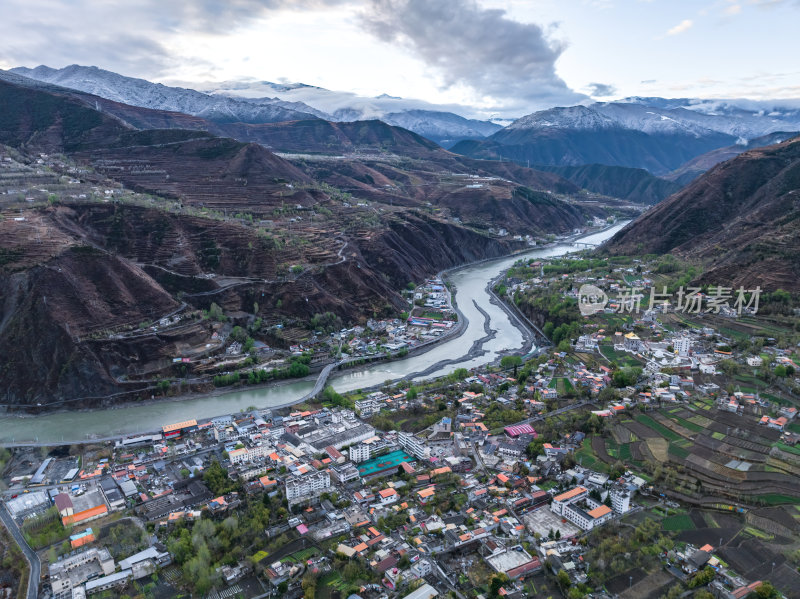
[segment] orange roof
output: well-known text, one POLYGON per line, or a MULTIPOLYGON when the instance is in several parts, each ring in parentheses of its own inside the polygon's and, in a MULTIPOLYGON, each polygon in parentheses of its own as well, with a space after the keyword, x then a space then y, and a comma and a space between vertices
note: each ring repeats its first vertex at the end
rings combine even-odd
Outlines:
POLYGON ((587 512, 589 516, 596 519, 606 515, 612 511, 607 505, 601 505, 587 512))
POLYGON ((581 494, 587 492, 587 489, 581 486, 577 486, 570 490, 565 492, 558 495, 553 498, 554 501, 565 501, 581 494))
POLYGON ((373 526, 368 528, 368 530, 374 537, 380 536, 381 533, 373 526))
POLYGON ((259 478, 260 483, 265 487, 277 484, 277 480, 271 480, 268 476, 264 476, 259 478))
POLYGON ((431 471, 431 476, 436 476, 438 475, 447 473, 452 472, 451 468, 449 466, 445 466, 445 467, 438 468, 431 471))
POLYGON ((62 518, 62 524, 65 526, 104 514, 108 512, 106 505, 100 505, 62 518))
POLYGON ((700 548, 700 551, 711 552, 714 550, 713 546, 709 545, 711 544, 706 544, 700 548))
POLYGON ((353 548, 355 552, 361 552, 367 549, 368 547, 367 543, 362 542, 353 548))
POLYGON ((418 494, 420 498, 427 498, 435 494, 435 488, 433 487, 428 487, 428 488, 418 491, 418 494))
POLYGON ((165 433, 190 427, 197 426, 197 421, 193 419, 186 421, 177 423, 163 426, 161 430, 165 433))
POLYGON ((499 481, 504 483, 509 481, 510 480, 509 477, 502 473, 497 474, 497 478, 499 481))
POLYGON ((398 495, 397 491, 396 490, 391 488, 387 488, 380 491, 379 490, 379 495, 384 498, 390 497, 393 496, 398 495))

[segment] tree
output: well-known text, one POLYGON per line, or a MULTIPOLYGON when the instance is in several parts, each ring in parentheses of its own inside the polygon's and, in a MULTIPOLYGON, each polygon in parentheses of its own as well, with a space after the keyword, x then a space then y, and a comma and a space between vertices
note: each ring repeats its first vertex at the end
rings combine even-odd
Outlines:
POLYGON ((714 569, 707 565, 704 569, 696 573, 693 578, 689 580, 688 585, 691 588, 696 588, 700 586, 704 586, 709 583, 714 579, 716 573, 714 569))
POLYGON ((562 591, 563 591, 571 586, 571 582, 568 573, 564 569, 560 569, 558 573, 556 578, 558 584, 562 591))
POLYGON ((769 582, 767 581, 762 583, 750 597, 755 597, 759 599, 777 599, 780 595, 777 589, 769 582))
POLYGON ((501 360, 500 365, 502 369, 507 370, 511 368, 515 368, 522 364, 522 357, 515 355, 502 356, 501 360))
POLYGON ((309 573, 307 573, 303 578, 301 585, 304 592, 305 599, 314 599, 315 597, 317 580, 315 576, 309 573))
POLYGON ((501 574, 496 574, 491 578, 489 586, 489 598, 495 598, 500 596, 499 593, 500 590, 508 580, 508 578, 505 574, 499 573, 501 574))

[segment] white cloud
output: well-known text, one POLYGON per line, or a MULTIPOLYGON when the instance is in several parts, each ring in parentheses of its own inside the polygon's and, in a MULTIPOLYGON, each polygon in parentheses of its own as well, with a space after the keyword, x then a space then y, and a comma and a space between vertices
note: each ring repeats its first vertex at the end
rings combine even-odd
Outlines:
POLYGON ((671 36, 677 35, 683 33, 689 29, 693 26, 693 21, 689 19, 685 19, 680 23, 666 32, 666 35, 671 36))
POLYGON ((494 101, 507 107, 517 105, 521 108, 579 102, 586 97, 571 90, 556 72, 555 64, 567 45, 547 35, 540 25, 519 22, 508 17, 504 10, 483 8, 474 0, 371 0, 361 18, 368 32, 386 42, 403 47, 427 65, 439 76, 444 87, 464 85, 475 91, 478 101, 494 101))

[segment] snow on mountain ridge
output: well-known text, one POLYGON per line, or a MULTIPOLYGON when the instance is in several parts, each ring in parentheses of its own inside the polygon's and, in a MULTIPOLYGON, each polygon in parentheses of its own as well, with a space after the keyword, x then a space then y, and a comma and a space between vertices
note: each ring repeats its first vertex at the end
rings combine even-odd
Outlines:
POLYGON ((491 122, 472 120, 422 101, 399 98, 385 94, 372 98, 358 96, 352 93, 332 92, 322 88, 296 83, 287 84, 264 81, 237 81, 212 84, 185 84, 170 86, 124 76, 97 68, 73 65, 60 69, 45 67, 11 69, 16 73, 33 79, 74 89, 123 103, 148 108, 180 112, 219 122, 263 123, 304 119, 316 117, 331 121, 382 120, 390 125, 401 126, 440 143, 452 143, 461 139, 486 137, 502 127, 491 122))
POLYGON ((591 130, 610 129, 620 126, 614 120, 589 107, 579 105, 568 107, 558 107, 536 112, 516 120, 506 129, 533 130, 538 130, 550 128, 561 128, 575 130, 591 130))
POLYGON ((595 103, 587 106, 560 107, 537 112, 519 119, 510 125, 508 129, 535 130, 547 128, 560 128, 576 130, 600 130, 616 127, 643 132, 648 134, 687 135, 699 137, 714 133, 721 133, 745 139, 751 139, 779 131, 800 130, 800 111, 795 110, 766 114, 762 111, 754 113, 730 104, 709 103, 703 104, 693 103, 689 100, 668 100, 657 98, 635 98, 624 101, 595 103), (712 106, 719 112, 712 113, 706 110, 712 106))
POLYGON ((71 65, 62 69, 53 69, 42 65, 33 69, 23 68, 10 69, 15 73, 30 78, 96 95, 114 101, 146 108, 178 112, 215 120, 223 120, 243 122, 271 122, 312 118, 314 110, 304 105, 285 106, 283 100, 263 98, 249 101, 223 96, 214 96, 190 89, 178 87, 171 87, 141 79, 127 77, 95 67, 71 65))

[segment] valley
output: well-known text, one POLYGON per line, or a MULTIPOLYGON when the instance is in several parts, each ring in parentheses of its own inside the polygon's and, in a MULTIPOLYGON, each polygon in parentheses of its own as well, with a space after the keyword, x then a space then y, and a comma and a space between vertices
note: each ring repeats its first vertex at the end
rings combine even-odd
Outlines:
MULTIPOLYGON (((61 599, 111 598, 462 599, 790 599, 800 596, 800 227, 800 108, 780 74, 747 76, 746 60, 737 62, 738 89, 762 95, 724 99, 720 81, 669 83, 662 62, 666 48, 687 74, 706 67, 686 59, 693 35, 711 44, 711 9, 657 32, 637 20, 637 48, 623 61, 633 75, 662 77, 623 84, 595 65, 579 87, 564 54, 575 39, 517 16, 526 3, 506 9, 455 0, 422 2, 165 4, 143 14, 139 6, 93 5, 98 24, 111 6, 134 34, 117 35, 103 65, 126 61, 135 77, 74 62, 76 42, 50 28, 57 67, 1 64, 0 136, 0 598, 61 599), (291 82, 274 69, 296 69, 313 56, 310 83, 291 82), (347 92, 328 87, 342 67, 365 82, 347 92), (643 70, 633 60, 653 42, 659 57, 643 70), (635 94, 654 89, 709 94, 674 98, 635 94), (137 26, 158 14, 158 41, 137 26), (248 77, 205 79, 258 64, 248 77), (440 103, 389 94, 406 87, 440 103)), ((722 31, 746 10, 752 23, 788 5, 728 2, 716 27, 722 31)), ((623 16, 613 3, 585 3, 580 14, 623 16)), ((108 19, 91 34, 100 49, 116 31, 108 19)), ((599 62, 620 40, 593 48, 599 62)), ((11 32, 10 57, 26 44, 11 32)), ((655 10, 640 2, 630 14, 655 10)))

